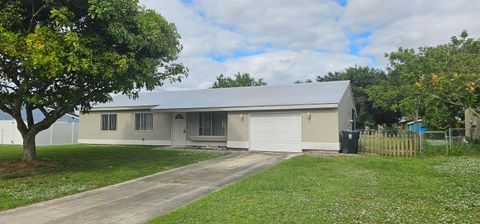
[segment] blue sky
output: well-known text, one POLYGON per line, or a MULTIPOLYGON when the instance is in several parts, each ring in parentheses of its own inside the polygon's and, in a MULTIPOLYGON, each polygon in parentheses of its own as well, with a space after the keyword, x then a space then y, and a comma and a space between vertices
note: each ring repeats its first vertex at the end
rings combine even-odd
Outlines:
POLYGON ((299 0, 295 1, 285 0, 152 0, 140 0, 146 7, 154 9, 176 25, 182 37, 181 41, 184 48, 178 60, 190 68, 189 78, 181 83, 164 85, 163 89, 179 89, 208 88, 219 74, 231 75, 240 72, 247 72, 259 78, 264 78, 269 85, 288 84, 298 80, 312 79, 316 76, 342 70, 349 66, 362 65, 384 69, 388 64, 383 55, 400 47, 415 48, 422 46, 430 46, 448 42, 451 36, 457 35, 463 30, 467 30, 471 36, 479 37, 480 29, 480 1, 459 0, 454 2, 445 0, 410 0, 407 5, 404 0, 299 0))

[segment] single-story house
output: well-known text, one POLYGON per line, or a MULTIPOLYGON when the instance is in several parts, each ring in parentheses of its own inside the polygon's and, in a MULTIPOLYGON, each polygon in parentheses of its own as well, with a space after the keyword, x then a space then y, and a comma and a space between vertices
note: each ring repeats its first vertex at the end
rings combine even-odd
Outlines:
POLYGON ((134 100, 122 95, 114 96, 112 102, 95 105, 89 114, 80 114, 80 131, 79 143, 100 144, 120 144, 182 146, 219 146, 231 148, 240 148, 258 151, 276 151, 299 152, 303 150, 321 150, 340 151, 339 131, 352 129, 355 118, 355 110, 352 93, 349 81, 336 81, 305 84, 297 84, 278 86, 244 87, 232 88, 152 92, 143 92, 134 100))

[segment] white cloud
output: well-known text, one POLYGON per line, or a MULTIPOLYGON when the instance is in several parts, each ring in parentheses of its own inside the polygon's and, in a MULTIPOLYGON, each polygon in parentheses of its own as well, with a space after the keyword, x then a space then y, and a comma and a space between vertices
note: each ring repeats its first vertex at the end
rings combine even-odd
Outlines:
POLYGON ((195 88, 207 88, 215 81, 215 77, 220 74, 233 74, 239 72, 248 72, 256 76, 263 77, 270 84, 287 84, 298 79, 302 80, 354 65, 369 65, 382 68, 387 64, 383 54, 401 47, 416 48, 422 46, 431 46, 448 42, 451 36, 460 34, 465 28, 473 36, 478 38, 480 34, 480 1, 462 0, 414 0, 410 1, 398 0, 348 0, 346 7, 341 7, 335 0, 300 0, 296 1, 286 0, 195 0, 190 4, 185 4, 178 0, 140 0, 149 8, 154 8, 168 20, 175 23, 181 35, 184 48, 179 60, 190 68, 190 77, 180 84, 166 84, 162 89, 195 88), (357 46, 365 45, 358 51, 360 55, 351 55, 349 47, 352 43, 357 46), (351 38, 351 35, 365 32, 372 33, 367 37, 351 38), (254 52, 255 55, 238 55, 238 52, 254 52), (215 55, 225 60, 214 61, 210 55, 215 55), (372 56, 377 61, 371 62, 372 56))
POLYGON ((201 16, 191 7, 185 5, 179 1, 168 0, 164 1, 150 0, 145 0, 141 2, 147 6, 145 7, 154 9, 165 17, 169 21, 174 23, 182 37, 181 42, 183 45, 184 49, 181 56, 185 58, 192 57, 204 56, 212 52, 216 52, 220 53, 229 52, 235 50, 242 49, 246 44, 242 35, 226 30, 201 16))
POLYGON ((334 53, 324 53, 307 50, 299 52, 285 51, 274 51, 259 55, 251 56, 230 60, 225 63, 227 74, 235 73, 239 71, 257 75, 257 77, 265 79, 268 84, 290 84, 297 80, 303 80, 308 78, 313 79, 318 75, 324 75, 331 71, 337 71, 353 65, 367 65, 372 62, 367 58, 350 55, 334 53))
MULTIPOLYGON (((438 19, 434 24, 440 23, 452 16, 459 15, 476 15, 480 7, 480 1, 464 0, 411 0, 407 1, 403 0, 391 0, 387 1, 381 0, 349 0, 341 19, 345 27, 346 27, 354 32, 360 32, 364 30, 371 30, 384 27, 401 20, 407 19, 421 15, 434 17, 438 19)), ((418 21, 422 24, 428 24, 432 21, 418 21)))
POLYGON ((199 1, 197 8, 204 13, 206 17, 219 24, 223 24, 233 27, 237 32, 244 33, 247 37, 249 43, 259 46, 267 44, 280 48, 285 48, 297 50, 310 49, 322 49, 332 51, 344 51, 348 48, 348 43, 336 18, 341 15, 343 10, 337 2, 329 0, 303 0, 297 1, 283 0, 279 1, 269 0, 231 0, 227 1, 219 0, 207 0, 203 1, 199 1))
MULTIPOLYGON (((444 20, 434 16, 420 16, 415 16, 395 22, 384 28, 376 31, 371 35, 368 46, 360 52, 365 55, 374 55, 378 58, 382 58, 384 54, 398 49, 398 47, 409 48, 417 48, 423 46, 433 46, 449 42, 452 36, 458 36, 464 29, 469 31, 470 35, 478 37, 480 33, 480 19, 475 15, 470 15, 450 16, 444 20)), ((385 63, 385 60, 380 60, 380 63, 385 63)))
POLYGON ((183 88, 187 89, 202 88, 208 88, 212 85, 215 80, 215 77, 220 74, 225 73, 224 65, 220 63, 209 58, 203 57, 191 57, 182 59, 181 62, 185 64, 189 69, 189 76, 184 80, 180 83, 175 83, 171 84, 167 83, 161 88, 168 89, 179 89, 183 88))
POLYGON ((463 29, 469 31, 470 35, 478 38, 480 33, 480 14, 477 13, 480 9, 480 1, 459 0, 455 1, 424 1, 420 0, 412 1, 394 0, 390 1, 374 0, 350 0, 346 8, 341 20, 346 29, 353 33, 358 32, 371 31, 372 33, 368 40, 368 46, 360 51, 361 55, 372 55, 376 57, 378 65, 383 66, 387 64, 384 54, 396 50, 400 47, 407 48, 416 48, 424 46, 433 46, 449 42, 451 37, 455 35, 459 35, 463 29))

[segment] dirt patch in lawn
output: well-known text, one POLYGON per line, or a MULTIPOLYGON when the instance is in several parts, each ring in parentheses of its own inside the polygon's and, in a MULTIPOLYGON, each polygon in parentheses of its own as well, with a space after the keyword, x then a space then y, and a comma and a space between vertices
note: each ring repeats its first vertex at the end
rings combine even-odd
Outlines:
POLYGON ((56 161, 46 160, 39 160, 31 162, 26 162, 19 160, 13 160, 8 162, 0 163, 0 179, 3 179, 14 178, 22 176, 29 175, 36 171, 47 168, 51 168, 54 167, 57 163, 56 161))

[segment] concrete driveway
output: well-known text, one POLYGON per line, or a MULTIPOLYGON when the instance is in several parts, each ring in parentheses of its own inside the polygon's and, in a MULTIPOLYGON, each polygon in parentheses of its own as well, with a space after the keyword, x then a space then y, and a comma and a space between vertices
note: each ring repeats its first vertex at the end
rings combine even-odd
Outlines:
POLYGON ((49 201, 0 212, 0 223, 14 224, 19 223, 83 223, 142 223, 186 204, 221 187, 249 174, 262 170, 290 157, 295 154, 277 153, 259 153, 241 152, 227 156, 198 163, 155 174, 126 182, 49 201))

